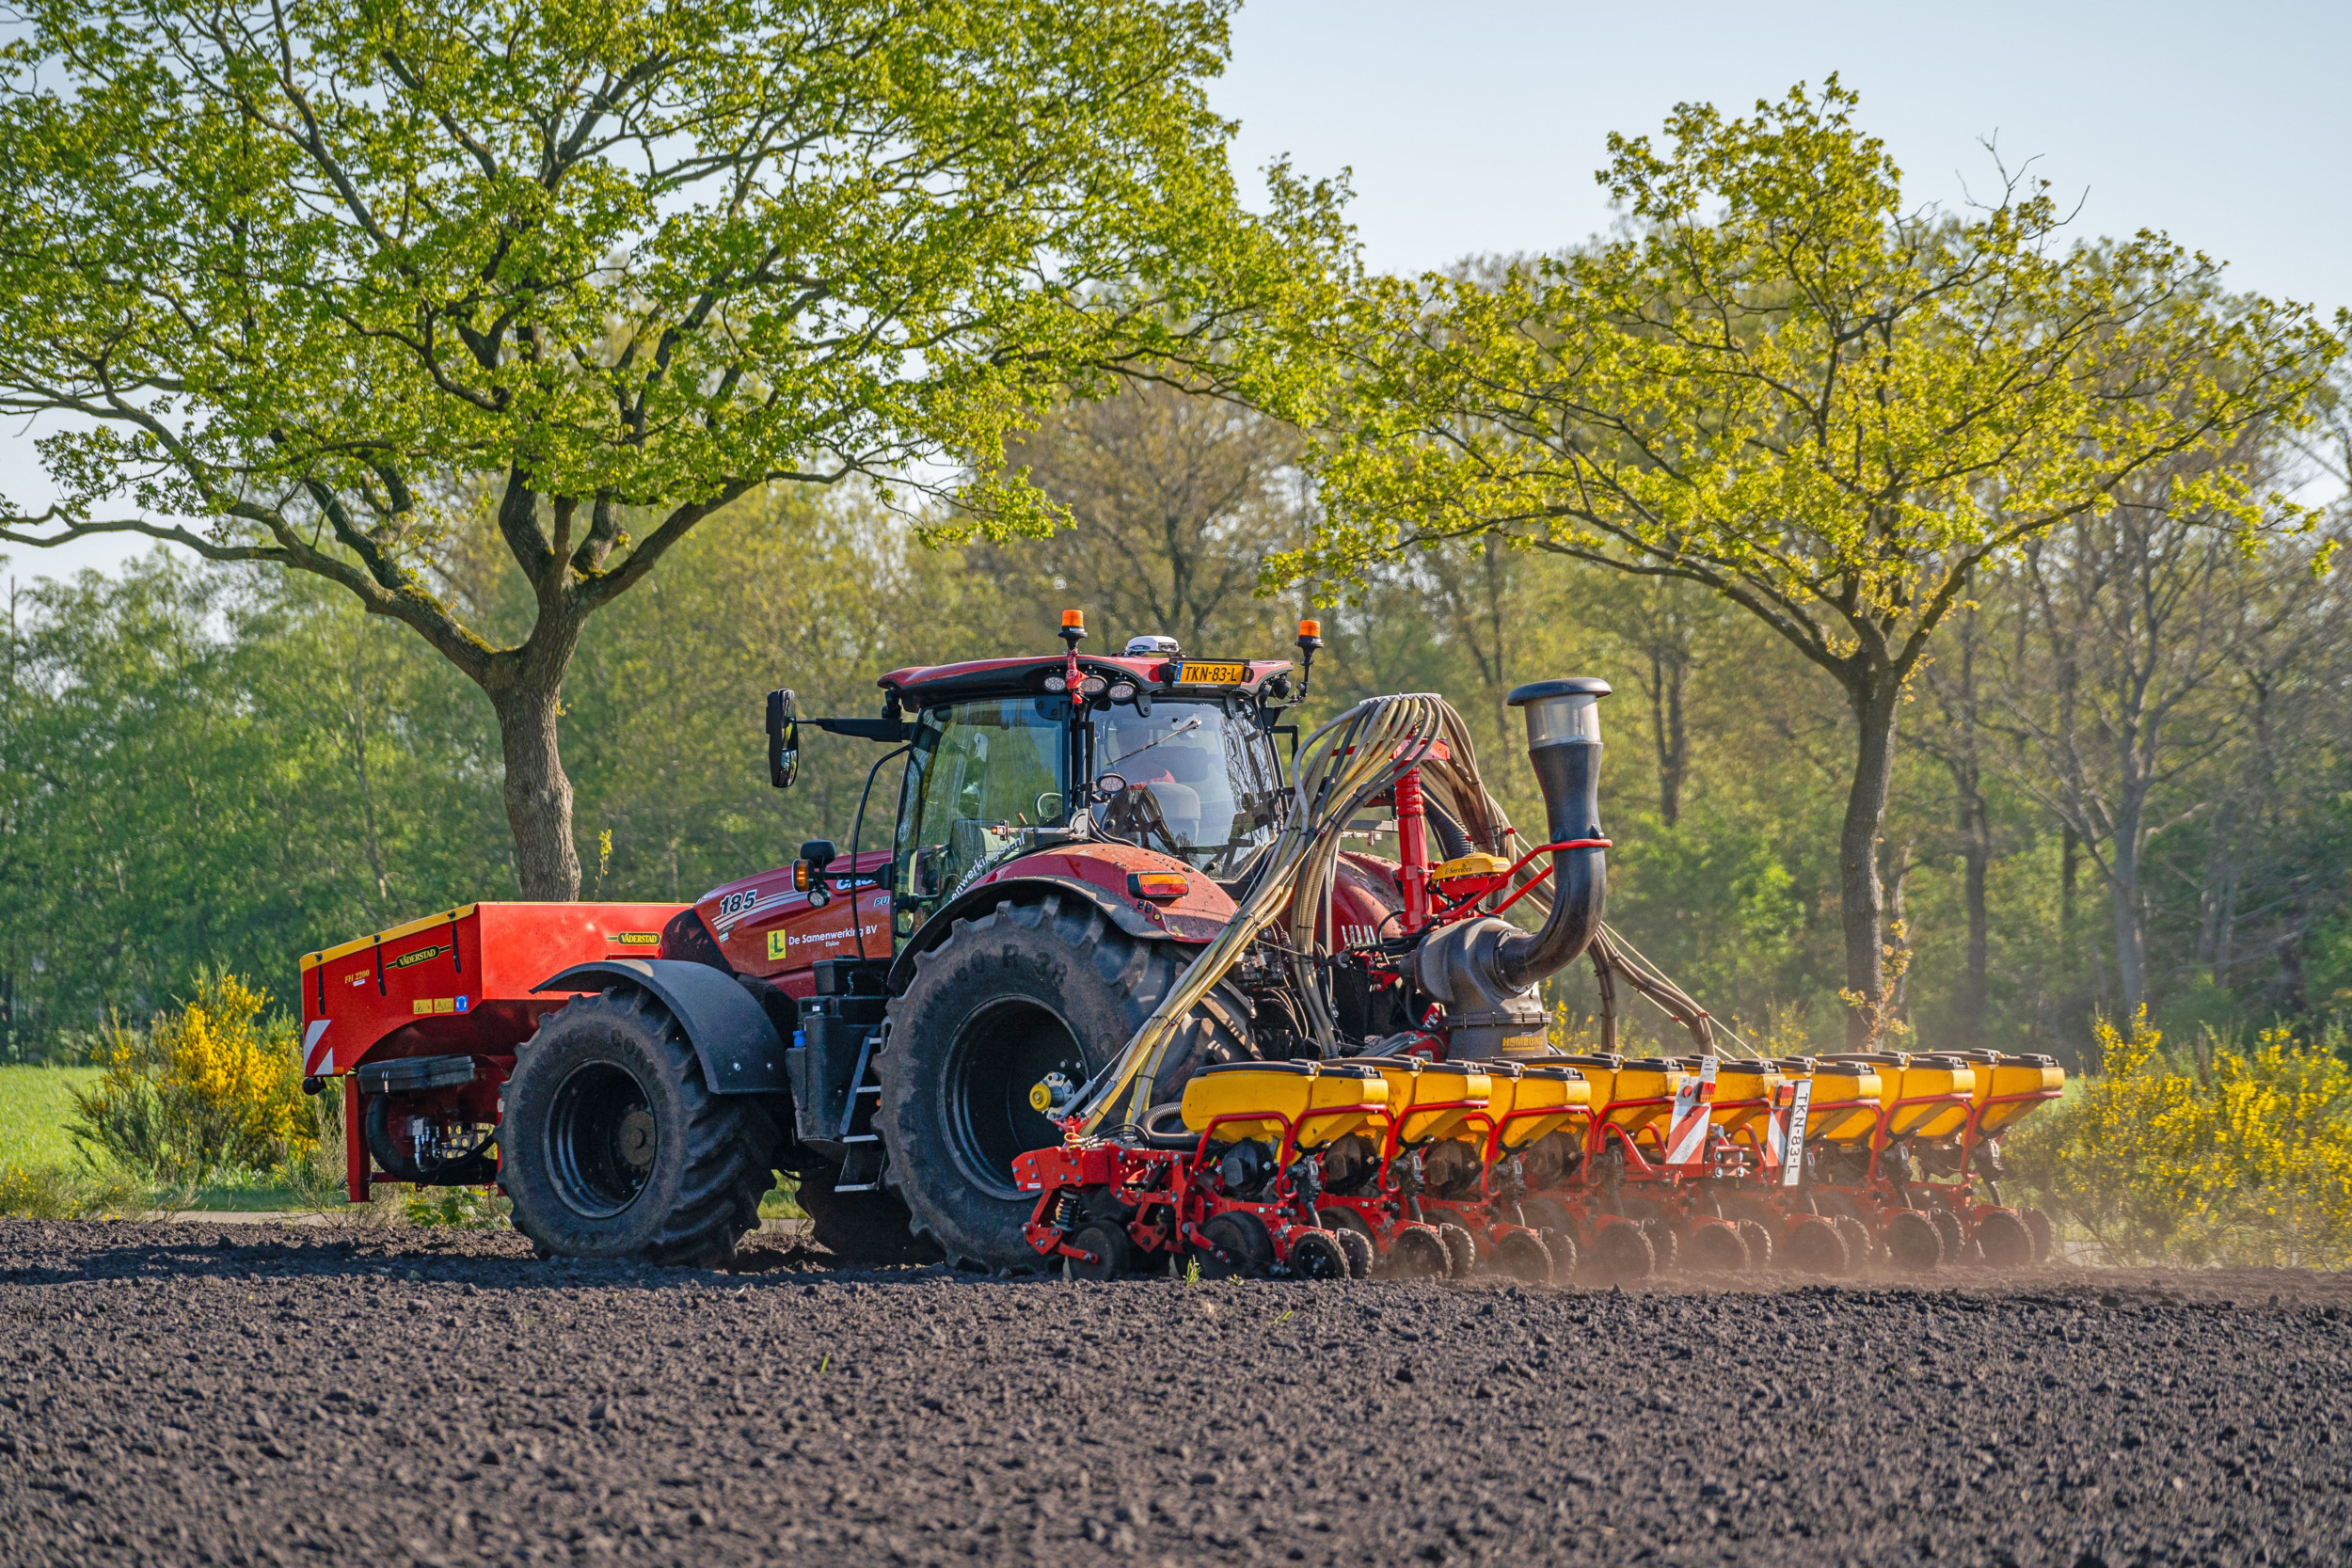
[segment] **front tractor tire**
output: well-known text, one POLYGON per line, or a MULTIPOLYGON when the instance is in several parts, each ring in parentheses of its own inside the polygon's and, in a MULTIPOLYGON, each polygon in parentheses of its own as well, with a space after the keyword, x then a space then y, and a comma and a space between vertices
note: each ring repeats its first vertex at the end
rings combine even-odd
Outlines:
MULTIPOLYGON (((888 1152, 887 1181, 906 1205, 915 1235, 937 1246, 952 1263, 991 1270, 1035 1272, 1050 1267, 1023 1234, 1038 1198, 1016 1186, 1011 1163, 1021 1153, 1059 1143, 1061 1131, 1047 1113, 1032 1107, 1031 1092, 1052 1075, 1079 1085, 1114 1059, 1180 975, 1194 951, 1165 941, 1136 941, 1115 927, 1089 900, 1049 893, 1032 902, 1002 901, 986 914, 957 920, 946 940, 916 958, 914 978, 890 1006, 876 1123, 888 1152)), ((1249 1055, 1247 1018, 1237 1001, 1215 992, 1181 1032, 1156 1082, 1155 1100, 1174 1100, 1186 1077, 1206 1062, 1249 1055)))
POLYGON ((575 1000, 546 1018, 519 1053, 501 1128, 501 1182, 514 1207, 513 1223, 545 1252, 563 1256, 632 1259, 664 1265, 720 1266, 732 1260, 739 1237, 758 1226, 757 1204, 771 1183, 779 1130, 758 1101, 710 1093, 692 1047, 666 1007, 643 992, 616 988, 575 1000))

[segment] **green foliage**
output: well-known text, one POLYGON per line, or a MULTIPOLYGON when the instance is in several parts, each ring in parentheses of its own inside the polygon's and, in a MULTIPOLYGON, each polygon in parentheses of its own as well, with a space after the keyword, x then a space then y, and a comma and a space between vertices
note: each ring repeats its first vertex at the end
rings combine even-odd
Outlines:
POLYGON ((532 897, 574 897, 581 876, 553 721, 580 630, 720 508, 768 484, 867 483, 960 501, 961 521, 1001 536, 1047 531, 1054 514, 1004 456, 1037 408, 1107 391, 1119 368, 1175 369, 1244 395, 1276 399, 1295 374, 1269 322, 1309 318, 1344 242, 1335 195, 1274 173, 1275 214, 1244 213, 1202 84, 1223 67, 1232 0, 996 0, 909 6, 887 0, 384 3, 360 8, 34 0, 0 46, 0 411, 62 414, 38 444, 61 499, 37 517, 0 504, 0 538, 42 546, 117 528, 169 538, 215 562, 268 561, 323 578, 416 635, 482 690, 497 719, 517 879, 532 897), (485 616, 464 569, 485 533, 529 586, 518 625, 485 616))
POLYGON ((70 1219, 139 1219, 149 1217, 156 1209, 153 1193, 135 1177, 119 1169, 76 1169, 55 1164, 30 1166, 8 1163, 0 1164, 0 1216, 50 1220, 70 1219))
MULTIPOLYGON (((1301 192, 1298 236, 1249 219, 1233 202, 1223 123, 1200 87, 1224 64, 1230 4, 1116 0, 1077 12, 1041 0, 915 7, 842 0, 814 4, 380 5, 364 9, 251 8, 230 15, 169 0, 98 8, 43 0, 0 53, 0 125, 16 159, 0 204, 1 384, 16 403, 111 390, 136 413, 93 399, 98 428, 50 436, 43 448, 76 515, 128 489, 155 512, 247 520, 299 562, 314 537, 269 498, 316 487, 401 531, 432 526, 407 491, 440 471, 516 468, 543 495, 700 506, 810 465, 881 472, 924 455, 985 456, 1074 376, 1127 356, 1179 352, 1203 314, 1294 285, 1290 242, 1327 229, 1328 216, 1301 192)), ((980 488, 1015 512, 1034 506, 981 468, 980 488)), ((423 586, 394 578, 374 583, 376 602, 423 586)))
POLYGON ((193 995, 182 1007, 156 1015, 143 1030, 109 1023, 102 1073, 95 1085, 73 1093, 76 1117, 68 1131, 87 1150, 162 1186, 190 1191, 219 1173, 271 1168, 308 1159, 318 1132, 303 1094, 294 1022, 281 1014, 264 1019, 269 998, 236 976, 199 973, 193 995))
MULTIPOLYGON (((1623 235, 1575 251, 1365 285, 1333 335, 1343 372, 1312 412, 1325 515, 1312 544, 1270 562, 1268 578, 1363 579, 1369 566, 1458 539, 1496 536, 1634 577, 1695 582, 1740 608, 1833 680, 1851 713, 1840 899, 1846 979, 1870 1010, 1900 1004, 1882 995, 1882 838, 1899 711, 1936 636, 1982 569, 2067 522, 2110 509, 2134 477, 2164 459, 2225 451, 2255 431, 2308 424, 2343 347, 2306 307, 2222 293, 2217 264, 2155 235, 2069 248, 2047 187, 2011 179, 1993 204, 1963 217, 1906 205, 1892 158, 1855 123, 1858 100, 1832 78, 1817 97, 1800 87, 1744 119, 1684 103, 1667 120, 1666 146, 1613 135, 1602 182, 1630 221, 1623 235)), ((2174 485, 2169 500, 2249 546, 2263 533, 2312 528, 2317 513, 2284 495, 2262 495, 2243 464, 2217 461, 2174 485)))
POLYGON ((416 1187, 409 1189, 400 1210, 406 1224, 416 1227, 494 1228, 507 1225, 512 1204, 493 1188, 416 1187))
POLYGON ((456 897, 512 895, 516 884, 496 790, 497 738, 459 679, 427 651, 315 580, 293 574, 205 574, 158 553, 110 579, 94 575, 19 591, 0 699, 0 892, 12 916, 0 930, 0 970, 13 981, 14 1018, 0 1056, 89 1055, 111 1010, 141 1018, 186 993, 200 964, 294 983, 287 956, 317 945, 324 931, 380 928, 409 911, 456 897))
MULTIPOLYGON (((1994 551, 2107 500, 2115 485, 2160 454, 2218 440, 2258 420, 2305 413, 2341 349, 2306 308, 2219 294, 2217 265, 2152 234, 2108 247, 2064 248, 2047 186, 2013 182, 1997 204, 1965 219, 1909 207, 1883 145, 1855 126, 1856 97, 1832 79, 1817 98, 1799 88, 1745 120, 1685 103, 1668 119, 1669 150, 1613 134, 1602 182, 1634 222, 1629 237, 1481 275, 1375 280, 1359 305, 1365 356, 1338 411, 1355 436, 1323 454, 1332 512, 1317 549, 1297 562, 1353 569, 1410 541, 1507 529, 1605 563, 1660 569, 1725 591, 1824 664, 1867 646, 1891 657, 1947 612, 1972 567, 1994 551), (2117 395, 2149 373, 2163 377, 2162 397, 2117 395)), ((2272 524, 2239 474, 2216 472, 2202 497, 2249 532, 2272 524)))
POLYGON ((2352 1259, 2352 1072, 2341 1030, 2307 1045, 2282 1028, 2263 1031, 2248 1051, 2208 1035, 2191 1065, 2169 1061, 2143 1012, 2126 1036, 2102 1019, 2096 1032, 2105 1069, 2058 1105, 2037 1112, 2008 1142, 2004 1151, 2019 1180, 2086 1232, 2106 1259, 2114 1263, 2269 1264, 2337 1269, 2352 1259))

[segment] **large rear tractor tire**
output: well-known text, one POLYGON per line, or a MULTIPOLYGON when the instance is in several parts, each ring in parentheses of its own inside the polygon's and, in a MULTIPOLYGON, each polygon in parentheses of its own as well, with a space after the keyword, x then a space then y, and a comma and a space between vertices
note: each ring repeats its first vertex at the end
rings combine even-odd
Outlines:
POLYGON ((667 1265, 720 1266, 732 1260, 739 1239, 758 1225, 758 1202, 771 1186, 780 1133, 765 1106, 753 1099, 710 1094, 692 1047, 665 1007, 643 992, 617 988, 573 1001, 546 1018, 519 1053, 501 1127, 501 1183, 514 1206, 513 1223, 540 1248, 554 1255, 634 1259, 667 1265))
POLYGON ((802 1172, 796 1202, 809 1217, 813 1240, 844 1263, 857 1265, 892 1265, 937 1262, 941 1252, 912 1233, 910 1212, 895 1194, 884 1192, 836 1193, 837 1166, 812 1163, 802 1172))
MULTIPOLYGON (((1037 1199, 1015 1186, 1011 1163, 1021 1153, 1060 1143, 1061 1130, 1031 1099, 1054 1075, 1078 1085, 1112 1060, 1171 987, 1194 951, 1168 942, 1132 940, 1080 896, 1049 894, 1032 903, 999 902, 989 913, 958 921, 945 942, 916 957, 914 981, 890 1006, 877 1121, 888 1153, 885 1180, 907 1205, 914 1234, 936 1245, 952 1262, 987 1269, 1033 1272, 1046 1265, 1023 1234, 1037 1199)), ((1222 992, 1214 994, 1181 1031, 1152 1088, 1153 1101, 1168 1100, 1203 1063, 1250 1055, 1245 1005, 1222 992)))

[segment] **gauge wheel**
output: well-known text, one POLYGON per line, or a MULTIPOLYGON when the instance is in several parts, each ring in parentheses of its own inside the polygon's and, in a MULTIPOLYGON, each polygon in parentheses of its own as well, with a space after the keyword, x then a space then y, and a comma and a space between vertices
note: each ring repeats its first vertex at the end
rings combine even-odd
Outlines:
POLYGON ((1859 1218, 1850 1215, 1840 1215, 1835 1222, 1839 1234, 1846 1245, 1848 1263, 1846 1272, 1850 1275, 1858 1272, 1867 1264, 1876 1260, 1880 1248, 1869 1227, 1859 1218))
POLYGON ((1752 1272, 1769 1272, 1777 1266, 1772 1229, 1762 1222, 1748 1217, 1737 1220, 1737 1227, 1747 1255, 1745 1267, 1752 1272))
POLYGON ((1386 1275, 1391 1279, 1408 1280, 1444 1277, 1450 1271, 1450 1261, 1446 1248, 1436 1228, 1425 1225, 1415 1224, 1400 1227, 1387 1259, 1386 1275))
POLYGON ((1294 1277, 1311 1281, 1345 1280, 1354 1276, 1349 1259, 1341 1243, 1333 1233, 1318 1229, 1309 1229, 1297 1235, 1292 1245, 1286 1264, 1294 1277))
POLYGON ((1661 1215, 1641 1220, 1640 1225, 1652 1248, 1655 1271, 1660 1274, 1673 1273, 1682 1266, 1681 1250, 1678 1240, 1669 1221, 1661 1215))
POLYGON ((1944 1260, 1955 1264, 1963 1260, 1966 1255, 1966 1238, 1959 1217, 1949 1210, 1939 1208, 1930 1212, 1929 1216, 1942 1239, 1944 1260))
POLYGON ((2055 1251, 2055 1227, 2048 1213, 2037 1207, 2028 1206, 2022 1211, 2022 1219, 2028 1232, 2033 1248, 2032 1260, 2036 1265, 2050 1262, 2055 1251))
POLYGON ((1689 1239, 1687 1266, 1697 1273, 1738 1273, 1748 1267, 1748 1250, 1736 1226, 1725 1223, 1703 1223, 1695 1226, 1689 1239))
POLYGON ((1830 1277, 1843 1276, 1851 1267, 1846 1242, 1836 1225, 1820 1216, 1803 1216, 1790 1224, 1784 1252, 1788 1267, 1795 1271, 1830 1277))
POLYGON ((2033 1239, 2026 1224, 2017 1213, 2005 1209, 1997 1209, 1979 1212, 1975 1240, 1980 1250, 1983 1262, 1991 1268, 2009 1270, 2028 1266, 2034 1259, 2033 1239))
POLYGON ((1200 1278, 1264 1277, 1275 1260, 1275 1247, 1267 1228, 1255 1215, 1238 1211, 1216 1215, 1200 1227, 1202 1241, 1208 1244, 1195 1246, 1192 1253, 1200 1278))
POLYGON ((1134 1249, 1124 1227, 1106 1220, 1094 1220, 1079 1227, 1065 1236, 1066 1244, 1091 1255, 1090 1259, 1064 1258, 1070 1278, 1100 1282, 1122 1275, 1132 1271, 1134 1249))
POLYGON ((1494 1272, 1531 1284, 1550 1284, 1554 1277, 1554 1266, 1551 1255, 1543 1239, 1532 1230, 1516 1230, 1505 1235, 1497 1243, 1490 1262, 1494 1272))
POLYGON ((1927 1215, 1916 1211, 1905 1210, 1892 1215, 1886 1227, 1886 1245, 1891 1259, 1897 1267, 1910 1273, 1922 1274, 1933 1272, 1944 1261, 1944 1242, 1939 1230, 1927 1215))
POLYGON ((1657 1268, 1655 1251, 1645 1227, 1637 1222, 1616 1219, 1603 1222, 1593 1243, 1591 1266, 1597 1277, 1606 1282, 1619 1283, 1650 1277, 1657 1268))
POLYGON ((1449 1277, 1468 1278, 1476 1266, 1478 1257, 1474 1241, 1467 1228, 1454 1222, 1443 1222, 1438 1227, 1440 1240, 1447 1255, 1449 1277))

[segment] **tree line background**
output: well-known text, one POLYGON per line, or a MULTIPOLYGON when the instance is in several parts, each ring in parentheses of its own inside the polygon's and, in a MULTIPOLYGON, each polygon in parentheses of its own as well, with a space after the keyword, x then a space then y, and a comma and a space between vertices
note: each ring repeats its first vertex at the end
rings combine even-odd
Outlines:
MULTIPOLYGON (((1837 841, 1853 722, 1840 692, 1754 618, 1690 583, 1638 580, 1490 536, 1404 555, 1352 586, 1259 594, 1262 562, 1311 536, 1316 504, 1287 428, 1220 403, 1148 386, 1050 418, 1014 453, 1073 521, 1049 541, 932 546, 870 495, 762 486, 676 544, 660 571, 586 627, 560 715, 585 897, 681 900, 787 858, 803 836, 848 837, 872 752, 855 741, 821 737, 788 795, 764 786, 760 694, 789 684, 807 711, 869 712, 876 674, 900 665, 1050 648, 1059 608, 1084 607, 1099 650, 1143 631, 1173 632, 1192 654, 1283 655, 1299 613, 1326 621, 1311 715, 1377 691, 1447 693, 1480 734, 1489 780, 1522 816, 1537 809, 1503 695, 1518 682, 1574 672, 1611 679, 1603 813, 1615 839, 1610 916, 1634 943, 1759 1043, 1832 1045, 1844 1027, 1837 841)), ((1894 1010, 1916 1043, 2052 1051, 2075 1067, 2136 991, 2168 1028, 2245 1029, 2282 1019, 2316 1031, 2352 1012, 2352 645, 2344 569, 2312 570, 2315 551, 2352 522, 2337 500, 2322 531, 2249 556, 2192 513, 2193 474, 2153 470, 2106 515, 2067 525, 1985 577, 1906 697, 1880 871, 1887 885, 1894 1010)), ((9 584, 0 709, 0 1057, 19 1061, 78 1057, 112 1011, 137 1018, 188 992, 200 967, 240 971, 289 994, 298 953, 454 902, 518 895, 495 720, 478 691, 432 649, 320 578, 268 566, 200 568, 159 552, 113 576, 9 584)), ((476 625, 519 635, 533 608, 485 504, 441 546, 433 569, 476 625)), ((2321 437, 2258 435, 2227 455, 2310 496, 2340 492, 2349 444, 2342 428, 2321 437)), ((879 784, 866 836, 887 835, 891 791, 879 784)))

